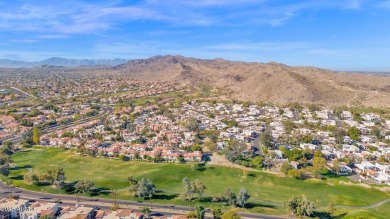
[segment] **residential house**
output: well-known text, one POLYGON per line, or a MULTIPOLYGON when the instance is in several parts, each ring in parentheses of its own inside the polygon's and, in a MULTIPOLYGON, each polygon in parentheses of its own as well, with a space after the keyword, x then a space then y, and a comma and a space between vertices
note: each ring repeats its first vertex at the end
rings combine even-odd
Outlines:
POLYGON ((0 210, 2 210, 4 214, 5 214, 9 217, 8 218, 15 219, 20 217, 20 212, 24 210, 25 209, 27 209, 29 201, 24 199, 16 199, 8 198, 4 198, 0 200, 0 210))
POLYGON ((78 206, 74 206, 76 207, 66 207, 62 209, 59 216, 58 215, 58 219, 92 219, 94 215, 94 209, 90 207, 78 206))
POLYGON ((389 183, 390 181, 390 175, 386 173, 382 172, 377 172, 372 178, 379 183, 389 183))
POLYGON ((143 216, 140 212, 136 212, 130 209, 119 209, 115 211, 107 210, 101 210, 97 211, 96 216, 95 214, 95 219, 142 219, 143 217, 143 216))
POLYGON ((344 143, 342 151, 350 153, 359 153, 360 151, 361 150, 357 147, 353 145, 349 145, 345 144, 344 143))
POLYGON ((340 168, 339 175, 351 175, 353 171, 352 170, 351 168, 346 165, 341 165, 343 164, 339 165, 339 170, 340 168))
POLYGON ((375 169, 375 165, 374 165, 371 163, 366 161, 362 161, 364 162, 354 164, 357 168, 358 171, 362 173, 368 171, 366 170, 371 170, 375 169))
POLYGON ((20 214, 20 219, 37 219, 45 215, 49 217, 50 219, 54 219, 59 209, 59 205, 56 203, 42 202, 39 201, 32 203, 27 209, 26 211, 22 211, 20 214))
POLYGON ((307 143, 301 143, 300 146, 300 148, 305 149, 309 149, 314 151, 315 150, 318 148, 318 145, 307 143))
POLYGON ((198 162, 202 161, 202 152, 198 151, 194 151, 196 152, 189 153, 185 153, 183 156, 185 161, 190 162, 196 161, 198 162))

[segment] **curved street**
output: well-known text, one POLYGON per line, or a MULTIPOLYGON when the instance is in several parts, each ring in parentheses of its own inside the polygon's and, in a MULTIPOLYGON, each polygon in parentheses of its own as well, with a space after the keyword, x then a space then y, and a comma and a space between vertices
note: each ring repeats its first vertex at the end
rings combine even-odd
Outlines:
MULTIPOLYGON (((82 124, 87 123, 95 119, 98 119, 104 116, 108 115, 112 113, 112 108, 103 106, 101 106, 103 110, 101 114, 99 114, 99 115, 81 119, 67 124, 59 125, 58 124, 47 127, 41 130, 44 133, 48 133, 53 132, 67 128, 78 125, 82 124)), ((23 136, 21 135, 15 135, 15 136, 11 138, 4 139, 1 141, 5 141, 12 142, 14 145, 19 143, 23 140, 23 136)))
MULTIPOLYGON (((110 209, 114 204, 114 200, 112 199, 90 197, 80 196, 80 202, 77 202, 77 197, 73 195, 55 194, 38 192, 22 189, 17 187, 13 187, 12 190, 13 194, 19 196, 19 198, 26 199, 32 201, 37 201, 56 202, 59 198, 61 201, 61 206, 68 206, 77 204, 102 209, 110 209)), ((193 209, 187 206, 152 203, 152 213, 159 215, 169 216, 177 214, 185 214, 193 209)), ((151 207, 151 203, 147 200, 143 202, 126 200, 116 200, 116 203, 123 208, 138 209, 142 207, 151 207)), ((281 219, 292 218, 287 216, 277 216, 247 213, 240 212, 241 218, 272 219, 281 219)), ((390 202, 390 198, 368 206, 335 206, 336 208, 359 209, 370 209, 378 207, 390 202)), ((0 197, 4 198, 9 196, 12 189, 0 180, 0 197)), ((207 209, 206 218, 213 218, 210 209, 207 209)), ((320 207, 315 210, 326 210, 327 207, 320 207)))
MULTIPOLYGON (((102 209, 110 209, 114 204, 114 200, 110 199, 92 197, 88 197, 80 196, 80 201, 81 202, 77 203, 77 199, 75 195, 54 194, 30 191, 16 187, 12 187, 12 194, 17 195, 22 199, 26 199, 32 201, 38 201, 55 202, 59 199, 61 199, 61 206, 65 206, 74 205, 78 204, 90 207, 96 207, 102 209)), ((185 214, 193 209, 187 206, 172 205, 166 204, 162 204, 152 203, 152 213, 159 215, 169 216, 177 214, 185 214)), ((142 207, 151 207, 151 203, 146 199, 145 202, 141 202, 125 200, 116 200, 116 202, 119 206, 123 208, 138 209, 142 207)), ((242 218, 267 219, 284 219, 289 217, 265 215, 248 213, 240 213, 242 218)), ((4 183, 5 182, 0 181, 0 195, 2 198, 10 196, 11 188, 4 183)), ((213 218, 212 214, 210 209, 207 209, 206 217, 205 218, 209 219, 213 218)))

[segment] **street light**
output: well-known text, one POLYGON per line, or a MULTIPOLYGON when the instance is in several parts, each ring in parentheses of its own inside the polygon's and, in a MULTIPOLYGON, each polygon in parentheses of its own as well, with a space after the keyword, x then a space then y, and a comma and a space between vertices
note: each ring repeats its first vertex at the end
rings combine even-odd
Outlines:
POLYGON ((117 204, 116 198, 117 194, 117 189, 114 189, 113 191, 114 205, 115 207, 117 204))

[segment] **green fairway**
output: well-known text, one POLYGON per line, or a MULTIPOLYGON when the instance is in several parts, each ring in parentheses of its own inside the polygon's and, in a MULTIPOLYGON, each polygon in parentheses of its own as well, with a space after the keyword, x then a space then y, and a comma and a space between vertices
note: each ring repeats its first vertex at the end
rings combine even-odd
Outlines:
MULTIPOLYGON (((344 185, 338 182, 348 179, 307 180, 302 181, 287 177, 282 177, 260 172, 254 172, 248 175, 248 171, 223 167, 208 167, 202 171, 190 169, 190 165, 165 163, 158 164, 143 162, 129 162, 104 158, 97 158, 81 156, 69 151, 62 151, 51 147, 50 149, 33 149, 19 152, 12 157, 19 168, 12 171, 12 177, 15 185, 33 190, 39 191, 43 189, 50 192, 59 192, 51 187, 41 187, 25 184, 22 177, 31 165, 32 171, 38 173, 48 169, 60 167, 64 168, 68 182, 84 179, 89 179, 95 182, 95 186, 113 189, 118 189, 120 198, 138 200, 127 195, 126 189, 128 185, 127 176, 146 177, 151 179, 160 191, 155 201, 165 203, 186 204, 178 197, 182 190, 181 180, 187 176, 192 180, 199 179, 205 184, 207 188, 203 196, 210 197, 215 194, 221 193, 228 187, 232 187, 237 194, 241 187, 245 187, 251 195, 252 211, 272 214, 285 213, 280 206, 289 196, 304 194, 311 200, 315 202, 317 207, 326 206, 331 199, 336 205, 349 206, 365 206, 373 204, 385 199, 390 198, 390 194, 374 189, 369 189, 358 186, 344 185), (280 204, 267 207, 266 201, 280 204)), ((209 198, 204 200, 209 203, 209 198)))
POLYGON ((388 219, 390 214, 390 203, 387 203, 383 205, 375 208, 369 209, 350 209, 343 208, 337 209, 335 214, 333 215, 339 218, 344 218, 348 219, 349 218, 353 219, 357 218, 357 216, 363 217, 365 219, 377 219, 379 218, 388 219))

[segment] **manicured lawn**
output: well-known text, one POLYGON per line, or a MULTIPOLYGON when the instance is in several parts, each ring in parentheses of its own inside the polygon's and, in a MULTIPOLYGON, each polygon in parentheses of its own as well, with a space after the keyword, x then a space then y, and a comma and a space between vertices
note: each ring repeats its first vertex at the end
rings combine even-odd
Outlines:
MULTIPOLYGON (((204 197, 210 197, 215 194, 222 194, 226 187, 232 187, 237 194, 241 187, 245 187, 251 195, 252 211, 272 214, 285 213, 280 204, 291 196, 304 194, 311 200, 315 202, 317 207, 326 206, 331 199, 338 205, 349 206, 363 206, 370 205, 385 199, 390 198, 390 194, 374 189, 369 189, 358 186, 344 185, 339 183, 340 179, 328 179, 324 181, 316 180, 310 180, 302 181, 287 177, 281 177, 265 173, 254 172, 248 176, 248 172, 232 168, 218 167, 208 167, 202 171, 193 171, 188 164, 178 164, 164 163, 158 164, 143 162, 131 162, 102 158, 85 157, 69 151, 63 151, 53 148, 48 149, 33 149, 19 152, 12 157, 19 168, 12 171, 13 180, 15 185, 29 189, 39 191, 43 189, 50 192, 61 192, 49 187, 41 187, 25 184, 22 175, 26 173, 30 166, 34 172, 42 172, 48 169, 60 167, 64 168, 68 183, 82 179, 89 179, 95 182, 95 186, 111 189, 118 189, 119 198, 138 200, 127 195, 126 189, 128 185, 127 176, 149 177, 160 191, 155 201, 164 203, 185 204, 179 197, 182 190, 181 180, 187 176, 192 180, 199 179, 207 186, 204 197), (280 205, 267 206, 263 201, 276 203, 280 205)), ((205 199, 205 205, 208 206, 209 199, 205 199)))
POLYGON ((359 216, 363 217, 365 219, 388 219, 390 214, 390 203, 387 203, 383 205, 376 208, 368 209, 348 209, 344 208, 340 209, 336 209, 336 213, 333 215, 337 218, 342 218, 349 219, 349 218, 353 219, 359 216))

